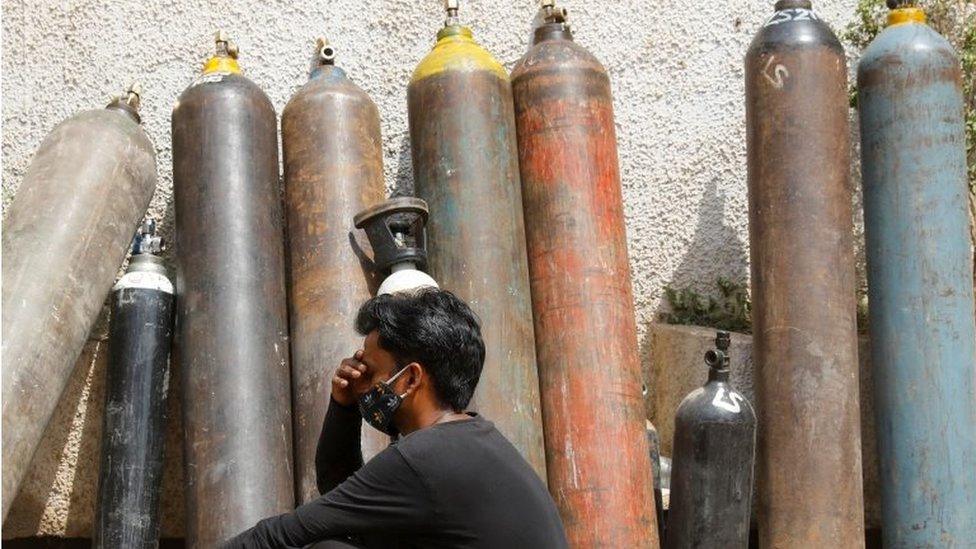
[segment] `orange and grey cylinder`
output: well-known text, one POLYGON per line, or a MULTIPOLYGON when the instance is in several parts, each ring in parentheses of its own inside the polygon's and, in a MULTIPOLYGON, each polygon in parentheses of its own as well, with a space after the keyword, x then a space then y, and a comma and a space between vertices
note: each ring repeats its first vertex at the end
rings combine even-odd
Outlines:
POLYGON ((498 61, 474 41, 471 30, 457 23, 457 0, 447 0, 448 17, 434 47, 415 70, 408 88, 408 112, 417 196, 428 203, 433 214, 428 225, 430 274, 446 289, 463 298, 481 318, 487 361, 471 407, 495 423, 544 480, 546 476, 535 349, 512 94, 507 72, 498 61))
MULTIPOLYGON (((363 252, 354 246, 352 217, 358 212, 385 199, 379 114, 374 102, 334 63, 335 48, 320 38, 316 47, 316 58, 308 80, 289 101, 282 114, 285 197, 288 230, 291 355, 297 501, 306 502, 319 496, 316 481, 315 456, 324 417, 329 403, 331 374, 344 357, 352 356, 363 342, 353 327, 358 308, 369 298, 374 274, 361 259, 363 252)), ((362 434, 367 458, 382 450, 390 440, 368 425, 362 434)))
POLYGON ((762 547, 864 547, 855 285, 849 153, 849 104, 844 50, 828 26, 812 10, 809 0, 779 0, 774 13, 756 35, 745 58, 748 177, 755 358, 759 421, 757 474, 759 490, 759 538, 762 547))
POLYGON ((109 293, 128 250, 132 235, 148 206, 157 182, 154 147, 140 125, 138 86, 132 86, 124 97, 114 100, 107 108, 82 112, 60 123, 42 142, 4 220, 2 235, 2 463, 3 517, 9 511, 37 447, 72 372, 75 363, 109 293))
POLYGON ((186 532, 189 547, 215 547, 261 519, 290 510, 294 506, 291 405, 282 208, 279 194, 276 115, 267 96, 252 82, 240 74, 234 45, 218 32, 217 54, 208 61, 202 75, 180 95, 172 114, 173 158, 177 248, 177 348, 183 383, 186 532))
POLYGON ((536 29, 532 46, 513 70, 512 77, 542 407, 545 431, 548 483, 562 517, 569 542, 573 547, 654 547, 658 546, 652 469, 643 414, 639 357, 618 163, 610 81, 601 63, 574 41, 562 9, 545 0, 546 23, 536 29))

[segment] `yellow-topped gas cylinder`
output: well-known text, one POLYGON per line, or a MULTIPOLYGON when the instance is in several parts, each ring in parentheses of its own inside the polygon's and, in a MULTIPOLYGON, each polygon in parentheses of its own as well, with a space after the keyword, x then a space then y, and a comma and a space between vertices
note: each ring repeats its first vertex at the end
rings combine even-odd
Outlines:
POLYGON ((182 369, 187 547, 218 547, 260 519, 294 509, 289 349, 283 221, 279 186, 277 120, 272 102, 256 84, 239 73, 234 45, 222 31, 216 35, 216 53, 206 64, 203 72, 181 94, 172 113, 173 186, 177 245, 177 356, 182 369))
POLYGON ((483 371, 471 408, 492 420, 545 480, 545 463, 533 326, 512 92, 508 76, 501 64, 475 42, 471 30, 458 22, 458 0, 447 0, 445 26, 438 32, 436 45, 416 69, 408 89, 409 119, 416 193, 429 204, 429 272, 445 288, 467 301, 480 318, 487 353, 483 371))
POLYGON ((236 44, 229 39, 225 31, 220 30, 216 32, 215 41, 216 50, 213 56, 208 59, 204 65, 203 74, 224 73, 240 74, 241 72, 237 59, 239 50, 236 44))
POLYGON ((967 178, 965 93, 959 59, 951 44, 926 23, 920 0, 887 0, 890 25, 871 42, 860 58, 857 76, 866 259, 870 319, 871 363, 879 368, 874 378, 874 406, 877 435, 883 545, 887 547, 972 547, 976 525, 976 428, 976 325, 973 314, 973 259, 967 196, 973 182, 967 178))
POLYGON ((493 73, 503 80, 508 80, 509 76, 504 67, 486 50, 474 40, 472 30, 468 27, 457 25, 445 26, 437 35, 437 41, 433 49, 421 62, 416 68, 410 82, 414 82, 448 71, 488 71, 493 73))

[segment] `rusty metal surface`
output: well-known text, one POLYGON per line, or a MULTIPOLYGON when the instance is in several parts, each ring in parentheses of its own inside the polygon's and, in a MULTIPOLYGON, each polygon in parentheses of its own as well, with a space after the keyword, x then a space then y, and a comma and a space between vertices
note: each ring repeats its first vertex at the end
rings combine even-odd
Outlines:
POLYGON ((187 503, 187 542, 190 547, 214 547, 265 517, 289 510, 294 504, 286 298, 282 217, 278 180, 276 118, 270 101, 253 83, 241 76, 225 73, 204 74, 180 96, 172 116, 177 249, 177 348, 183 376, 185 484, 187 503))
POLYGON ((973 313, 972 255, 968 229, 964 119, 960 64, 947 40, 920 22, 889 26, 866 50, 858 68, 871 337, 873 358, 884 542, 886 547, 970 547, 976 532, 976 330, 973 313))
POLYGON ((587 50, 572 42, 570 33, 554 31, 549 24, 537 31, 537 42, 519 62, 512 74, 544 428, 549 486, 561 513, 569 542, 573 547, 658 547, 652 471, 643 415, 639 357, 618 166, 610 83, 604 68, 587 50))
MULTIPOLYGON (((371 99, 337 67, 321 66, 312 73, 310 80, 293 96, 282 114, 282 134, 289 248, 289 274, 293 407, 297 495, 300 503, 317 497, 315 462, 316 449, 331 391, 330 379, 339 363, 362 346, 362 338, 354 331, 355 316, 361 304, 369 298, 376 274, 362 260, 354 235, 353 215, 384 200, 384 184, 379 114, 371 99)), ((366 425, 363 435, 364 455, 367 459, 389 444, 389 438, 366 425)))
MULTIPOLYGON (((829 28, 807 9, 800 8, 779 10, 756 35, 745 60, 752 285, 759 419, 758 483, 760 544, 764 547, 864 547, 854 269, 852 233, 847 81, 843 49, 829 28)), ((797 7, 805 2, 786 2, 797 7)))
POLYGON ((466 301, 480 318, 487 353, 484 369, 471 407, 495 424, 545 480, 546 475, 532 317, 513 106, 510 83, 491 70, 446 70, 412 81, 408 89, 409 121, 417 195, 430 204, 429 239, 429 272, 440 285, 466 301))
POLYGON ((45 138, 35 156, 5 220, 2 239, 2 327, 3 517, 7 515, 44 431, 126 255, 133 232, 146 211, 156 183, 153 145, 135 120, 117 108, 82 112, 61 123, 45 138))

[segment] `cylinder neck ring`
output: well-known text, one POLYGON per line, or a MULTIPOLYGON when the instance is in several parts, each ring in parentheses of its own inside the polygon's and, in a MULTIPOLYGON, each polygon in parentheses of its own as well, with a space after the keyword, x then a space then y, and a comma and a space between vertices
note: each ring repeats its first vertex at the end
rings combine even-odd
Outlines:
POLYGON ((458 25, 443 27, 437 34, 437 40, 439 41, 448 38, 457 38, 463 40, 473 41, 473 32, 469 27, 458 25))
POLYGON ((915 7, 902 7, 894 9, 889 13, 887 21, 887 26, 894 26, 913 23, 926 24, 927 18, 923 9, 915 7))

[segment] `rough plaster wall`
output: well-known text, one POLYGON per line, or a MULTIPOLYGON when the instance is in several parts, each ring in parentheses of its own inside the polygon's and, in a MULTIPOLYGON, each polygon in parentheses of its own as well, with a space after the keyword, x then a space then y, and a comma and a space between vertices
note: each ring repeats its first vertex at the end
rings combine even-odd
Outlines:
MULTIPOLYGON (((387 185, 391 189, 412 187, 405 94, 411 70, 429 49, 442 18, 438 0, 328 0, 315 2, 142 0, 138 1, 45 0, 3 3, 3 210, 7 208, 38 144, 55 123, 80 110, 100 107, 134 77, 145 85, 142 119, 158 151, 159 188, 150 208, 166 234, 172 227, 172 164, 169 122, 171 107, 212 50, 212 30, 225 27, 240 45, 242 69, 269 94, 279 114, 294 90, 305 81, 315 35, 326 34, 338 48, 338 63, 375 99, 382 116, 387 185)), ((573 16, 578 41, 591 49, 607 66, 614 86, 617 127, 636 306, 641 326, 656 315, 665 283, 712 291, 717 276, 746 281, 748 250, 742 57, 756 29, 771 13, 772 0, 733 0, 689 3, 670 0, 562 0, 573 16)), ((527 46, 535 0, 464 1, 461 18, 472 26, 478 39, 510 68, 527 46)), ((817 11, 837 30, 848 24, 855 0, 821 0, 817 11)))
MULTIPOLYGON (((2 171, 3 212, 7 209, 40 141, 56 123, 80 110, 100 107, 134 77, 144 84, 143 120, 158 151, 159 188, 150 208, 166 237, 173 229, 170 117, 175 98, 198 73, 203 60, 212 52, 212 32, 224 27, 240 45, 242 69, 269 94, 279 114, 293 91, 305 81, 315 35, 326 34, 338 49, 338 62, 375 100, 382 116, 387 185, 392 190, 412 187, 406 109, 406 86, 414 66, 429 49, 442 18, 439 0, 357 0, 208 2, 200 0, 42 0, 29 2, 4 0, 2 23, 2 171)), ((771 13, 773 0, 732 0, 688 3, 671 0, 561 0, 571 11, 578 41, 591 49, 607 66, 614 86, 617 128, 635 298, 643 354, 648 350, 647 324, 660 312, 663 285, 669 284, 713 291, 716 277, 748 280, 748 250, 742 58, 755 31, 771 13)), ((510 68, 526 48, 535 0, 464 1, 461 14, 483 44, 510 68)), ((71 446, 63 433, 80 412, 67 409, 49 429, 51 456, 39 456, 36 465, 50 460, 69 473, 75 469, 63 464, 97 455, 71 446)), ((74 513, 89 513, 69 483, 34 484, 33 499, 76 503, 74 513)), ((838 30, 850 20, 856 0, 823 0, 816 2, 820 15, 838 30)), ((73 533, 85 533, 85 519, 73 519, 73 533)), ((96 385, 89 394, 98 407, 103 396, 96 385)))

